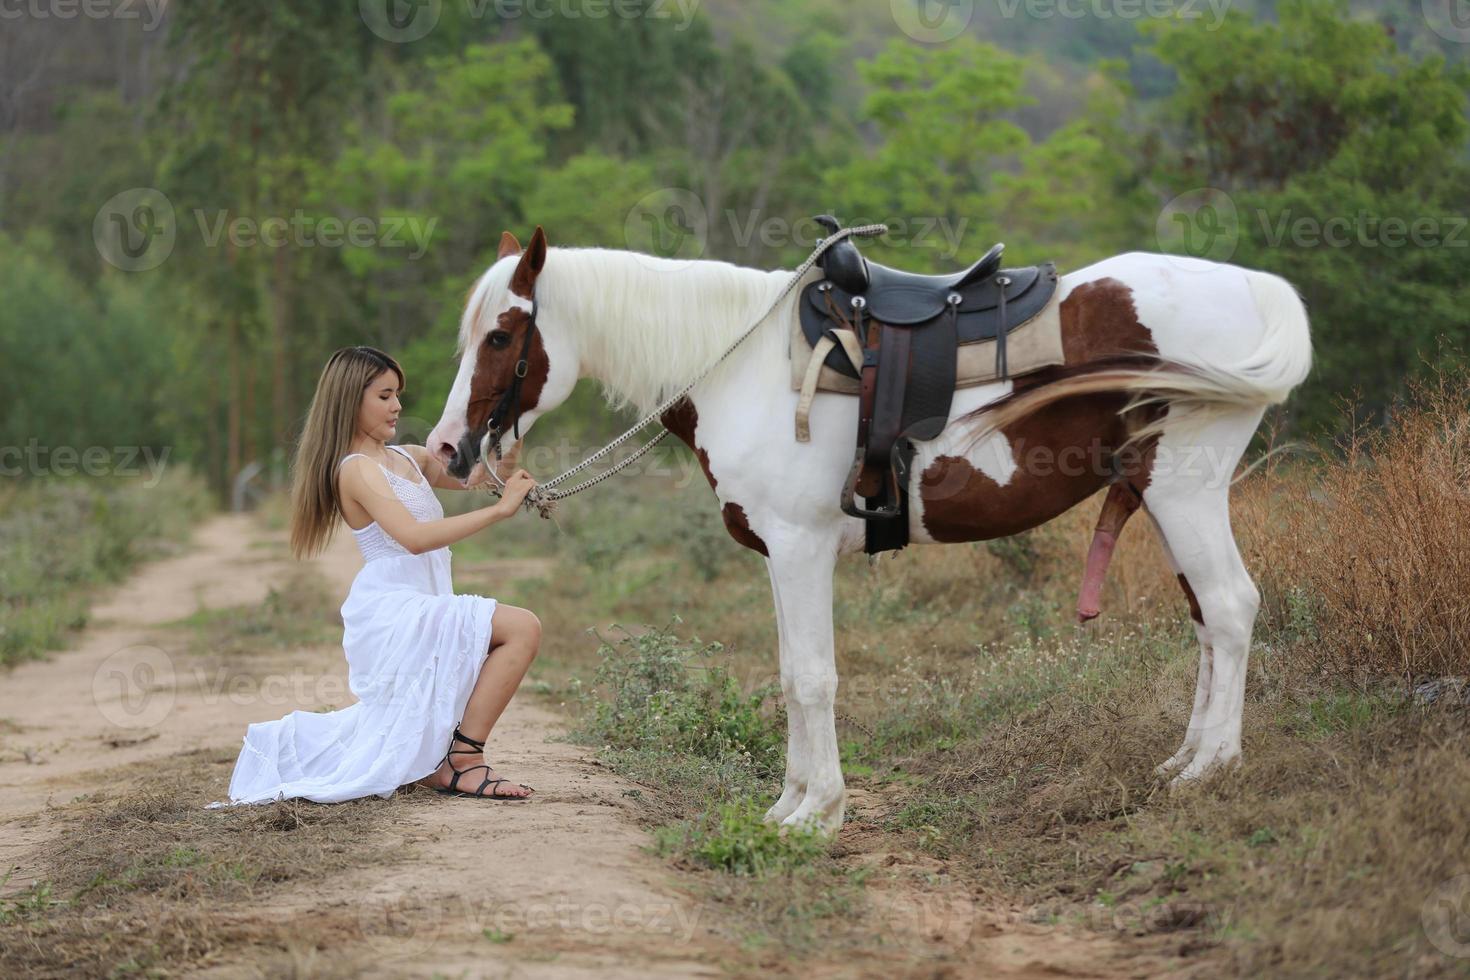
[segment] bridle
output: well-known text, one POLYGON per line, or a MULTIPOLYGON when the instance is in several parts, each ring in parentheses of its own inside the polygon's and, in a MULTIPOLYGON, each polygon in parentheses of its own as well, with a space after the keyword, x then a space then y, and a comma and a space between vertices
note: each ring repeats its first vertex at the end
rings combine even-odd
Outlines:
MULTIPOLYGON (((632 427, 575 466, 556 477, 538 484, 526 498, 525 505, 540 508, 543 517, 549 516, 549 505, 600 483, 627 467, 655 447, 668 432, 666 426, 641 447, 598 475, 564 490, 558 486, 614 451, 671 409, 753 334, 824 253, 834 245, 851 236, 870 237, 884 234, 889 230, 884 223, 843 228, 817 242, 814 249, 768 306, 719 357, 695 378, 668 398, 632 427)), ((467 433, 461 445, 468 441, 479 459, 484 455, 479 448, 487 433, 494 437, 496 461, 504 458, 499 445, 505 424, 500 414, 513 408, 515 412, 512 422, 515 438, 519 440, 519 398, 522 383, 528 371, 528 359, 532 338, 537 329, 537 303, 533 290, 531 316, 511 386, 498 402, 486 420, 486 430, 467 433)), ((491 477, 502 489, 505 485, 493 466, 485 466, 491 477)))
MULTIPOLYGON (((538 329, 537 320, 538 304, 533 292, 531 311, 521 350, 514 369, 511 383, 490 411, 483 426, 469 433, 460 445, 475 453, 469 464, 485 456, 480 446, 488 435, 495 448, 495 458, 498 463, 502 458, 501 439, 507 428, 506 414, 510 412, 509 424, 516 440, 519 440, 520 402, 523 383, 529 372, 529 356, 534 337, 538 329)), ((496 467, 486 466, 487 470, 497 483, 502 483, 495 471, 496 467)))

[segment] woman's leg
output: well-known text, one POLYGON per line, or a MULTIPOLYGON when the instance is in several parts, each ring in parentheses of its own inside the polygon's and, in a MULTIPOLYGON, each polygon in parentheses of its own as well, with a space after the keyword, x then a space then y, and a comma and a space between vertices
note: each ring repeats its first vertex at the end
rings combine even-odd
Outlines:
POLYGON ((539 619, 527 609, 498 604, 492 619, 492 638, 487 659, 484 663, 463 715, 460 728, 464 734, 478 741, 485 741, 520 683, 538 651, 541 637, 541 625, 539 619))
MULTIPOLYGON (((488 656, 482 666, 459 726, 460 731, 468 737, 482 742, 486 741, 521 681, 539 649, 541 630, 540 620, 527 609, 499 604, 492 618, 492 637, 488 656)), ((481 754, 473 753, 465 743, 456 743, 450 747, 458 749, 449 761, 461 771, 488 764, 481 754)), ((487 775, 492 779, 500 778, 500 773, 480 769, 462 778, 456 788, 468 792, 473 792, 487 775)), ((500 795, 528 796, 531 791, 514 783, 506 782, 490 788, 485 792, 500 795)), ((430 779, 431 786, 447 787, 455 777, 447 761, 430 779)))

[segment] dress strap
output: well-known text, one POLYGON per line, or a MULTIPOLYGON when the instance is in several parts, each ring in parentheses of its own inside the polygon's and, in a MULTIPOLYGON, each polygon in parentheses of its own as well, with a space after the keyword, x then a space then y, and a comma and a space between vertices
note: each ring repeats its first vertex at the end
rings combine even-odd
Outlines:
POLYGON ((392 445, 387 447, 396 450, 405 457, 406 457, 423 482, 428 483, 427 478, 411 454, 401 446, 392 445))
POLYGON ((337 465, 337 469, 340 469, 341 465, 351 458, 358 457, 367 458, 365 454, 357 453, 351 453, 341 459, 337 465))

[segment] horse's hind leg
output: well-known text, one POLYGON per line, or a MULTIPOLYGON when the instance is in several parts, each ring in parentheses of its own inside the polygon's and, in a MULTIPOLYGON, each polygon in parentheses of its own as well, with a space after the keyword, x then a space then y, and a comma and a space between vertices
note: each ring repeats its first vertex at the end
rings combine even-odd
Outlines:
POLYGON ((1163 552, 1185 592, 1200 649, 1200 660, 1192 709, 1188 728, 1183 743, 1173 755, 1155 770, 1161 775, 1167 775, 1185 766, 1193 759, 1198 747, 1212 683, 1213 661, 1208 635, 1204 628, 1202 615, 1192 589, 1169 548, 1157 521, 1150 516, 1150 520, 1159 532, 1163 552))
POLYGON ((1186 420, 1164 428, 1143 502, 1161 534, 1170 559, 1191 602, 1191 611, 1201 646, 1201 662, 1192 717, 1183 747, 1161 769, 1183 767, 1176 780, 1194 779, 1239 757, 1244 693, 1250 641, 1260 596, 1242 561, 1231 530, 1228 499, 1230 478, 1261 418, 1260 410, 1216 416, 1205 420, 1186 420))

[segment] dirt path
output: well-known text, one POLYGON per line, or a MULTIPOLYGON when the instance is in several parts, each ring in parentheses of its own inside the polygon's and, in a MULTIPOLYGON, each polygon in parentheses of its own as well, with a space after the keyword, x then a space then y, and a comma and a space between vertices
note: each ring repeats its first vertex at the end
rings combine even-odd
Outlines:
MULTIPOLYGON (((204 975, 225 977, 321 973, 359 976, 690 977, 727 975, 752 960, 726 928, 717 905, 692 899, 667 865, 643 851, 649 837, 634 821, 633 786, 606 772, 579 747, 553 740, 564 728, 558 716, 521 697, 514 700, 491 739, 497 766, 539 790, 533 804, 503 804, 453 800, 421 792, 395 798, 388 832, 408 859, 279 886, 250 916, 343 924, 329 948, 290 952, 282 964, 245 959, 215 963, 204 975)), ((292 572, 278 534, 265 532, 248 517, 213 518, 197 531, 189 554, 147 566, 98 606, 75 648, 46 661, 22 664, 0 681, 0 867, 16 870, 6 890, 13 893, 42 874, 32 854, 49 832, 37 813, 117 780, 124 766, 199 749, 237 747, 248 723, 348 702, 340 645, 290 651, 291 675, 317 679, 270 696, 266 686, 227 689, 159 638, 160 627, 199 610, 256 603, 292 572)), ((1110 936, 1070 936, 1024 922, 1021 913, 997 902, 980 909, 963 889, 934 885, 937 876, 921 857, 866 848, 859 860, 880 865, 868 886, 878 922, 894 939, 884 974, 939 976, 1138 976, 1156 973, 1110 936)), ((316 564, 336 601, 344 595, 361 562, 349 536, 342 535, 316 564)), ((809 967, 817 976, 861 976, 875 967, 843 958, 809 967)))

